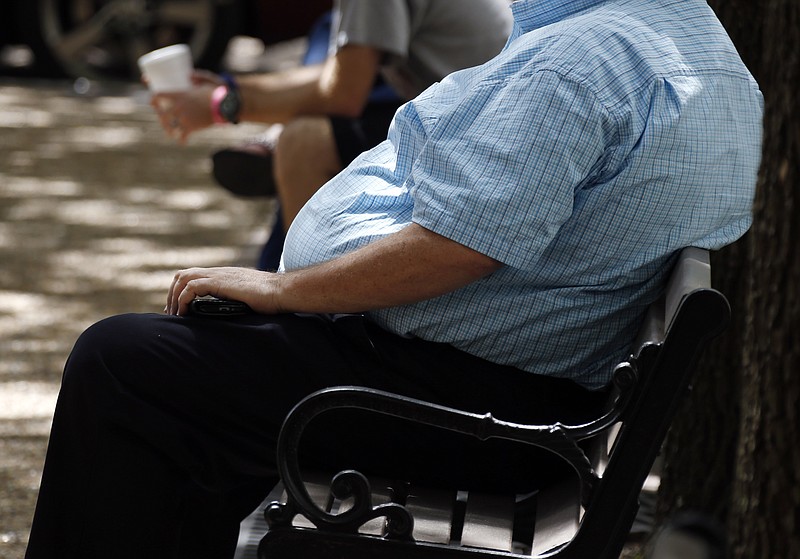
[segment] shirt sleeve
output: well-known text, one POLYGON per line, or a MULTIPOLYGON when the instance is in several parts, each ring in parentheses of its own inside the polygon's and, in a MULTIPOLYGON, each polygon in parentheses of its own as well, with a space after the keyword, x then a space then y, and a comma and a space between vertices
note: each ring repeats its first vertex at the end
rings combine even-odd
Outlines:
POLYGON ((336 6, 337 11, 332 30, 331 49, 334 53, 347 44, 354 44, 374 47, 384 52, 403 57, 408 55, 411 32, 411 16, 406 0, 337 0, 336 6))
POLYGON ((535 266, 538 258, 572 214, 575 195, 579 188, 590 188, 602 165, 609 138, 609 118, 596 98, 587 88, 552 71, 535 71, 511 77, 501 83, 484 83, 466 92, 438 116, 436 123, 430 126, 429 140, 416 159, 407 183, 414 200, 413 222, 513 267, 525 269, 535 266))

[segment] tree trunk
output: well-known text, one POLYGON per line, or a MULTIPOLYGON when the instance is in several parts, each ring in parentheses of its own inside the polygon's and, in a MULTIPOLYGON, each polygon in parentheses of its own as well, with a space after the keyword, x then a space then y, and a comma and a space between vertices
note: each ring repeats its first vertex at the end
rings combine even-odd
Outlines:
MULTIPOLYGON (((712 279, 714 286, 726 295, 732 307, 732 322, 727 331, 701 356, 690 396, 674 422, 663 451, 664 464, 656 519, 660 521, 682 509, 700 511, 726 523, 735 467, 738 438, 742 349, 747 315, 747 305, 750 235, 712 255, 712 279)), ((762 12, 758 1, 752 0, 708 0, 711 6, 731 37, 745 63, 758 80, 762 34, 758 19, 762 12)))
POLYGON ((779 558, 800 557, 800 360, 800 258, 800 201, 797 196, 800 185, 800 107, 796 95, 800 88, 800 6, 796 0, 768 0, 762 5, 765 37, 760 64, 760 83, 766 97, 765 132, 761 180, 755 203, 755 220, 752 232, 751 272, 752 284, 749 300, 742 387, 742 416, 735 485, 731 505, 730 530, 735 558, 779 558))
POLYGON ((656 517, 659 523, 681 510, 699 511, 711 516, 720 523, 724 523, 727 517, 736 457, 738 436, 741 363, 741 349, 744 339, 746 316, 746 285, 741 271, 746 268, 749 235, 712 256, 712 278, 714 286, 727 296, 732 308, 732 321, 725 333, 708 348, 700 358, 691 392, 683 409, 676 416, 663 450, 663 462, 656 517))
POLYGON ((762 164, 754 211, 754 226, 748 238, 725 250, 714 261, 714 283, 731 299, 735 319, 727 335, 702 358, 694 391, 682 416, 676 421, 665 448, 665 465, 659 508, 662 517, 684 508, 699 509, 727 522, 733 556, 737 559, 800 557, 800 537, 796 528, 800 522, 800 418, 800 349, 798 342, 800 315, 800 210, 796 194, 800 177, 800 107, 794 94, 800 90, 800 4, 795 0, 710 0, 765 95, 765 135, 762 164))

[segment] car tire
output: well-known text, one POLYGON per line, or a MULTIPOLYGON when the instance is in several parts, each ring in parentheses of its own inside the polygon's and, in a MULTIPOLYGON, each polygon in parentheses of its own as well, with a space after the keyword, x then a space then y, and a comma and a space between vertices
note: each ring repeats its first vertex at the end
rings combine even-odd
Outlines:
POLYGON ((230 40, 241 27, 242 4, 240 0, 28 0, 18 3, 17 19, 25 40, 34 53, 36 69, 42 75, 69 77, 138 79, 137 58, 146 52, 169 44, 186 43, 191 47, 196 67, 217 70, 230 40))

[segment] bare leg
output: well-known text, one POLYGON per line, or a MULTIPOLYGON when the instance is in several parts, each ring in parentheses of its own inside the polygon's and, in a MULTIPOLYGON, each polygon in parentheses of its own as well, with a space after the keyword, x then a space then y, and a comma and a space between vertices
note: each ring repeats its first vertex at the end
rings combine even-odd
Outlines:
POLYGON ((297 119, 286 125, 278 140, 274 155, 274 173, 284 219, 284 227, 287 229, 297 214, 310 197, 324 184, 342 169, 342 163, 338 154, 331 124, 327 117, 306 117, 297 119))

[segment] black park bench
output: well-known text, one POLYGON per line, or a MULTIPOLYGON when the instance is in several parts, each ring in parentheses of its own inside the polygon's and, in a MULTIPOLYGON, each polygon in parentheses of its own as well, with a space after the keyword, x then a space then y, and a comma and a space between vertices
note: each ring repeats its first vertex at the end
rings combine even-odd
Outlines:
POLYGON ((705 345, 725 329, 731 312, 725 296, 710 287, 709 252, 689 247, 680 254, 663 297, 651 306, 629 358, 614 369, 612 391, 604 411, 595 420, 581 425, 517 425, 493 418, 438 406, 388 393, 356 387, 340 387, 319 391, 299 403, 286 419, 279 441, 278 456, 282 487, 276 488, 264 513, 268 529, 258 545, 259 559, 448 559, 538 557, 569 559, 618 559, 637 513, 640 490, 657 456, 671 422, 689 387, 696 358, 705 345), (409 486, 401 480, 368 479, 356 471, 343 471, 332 477, 299 472, 298 445, 305 426, 322 412, 341 408, 356 408, 440 427, 444 437, 450 430, 482 439, 497 437, 545 448, 559 455, 577 475, 528 495, 498 495, 409 486))

